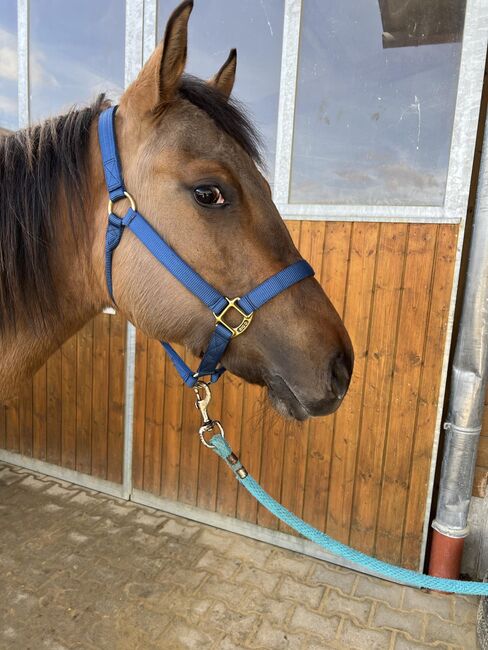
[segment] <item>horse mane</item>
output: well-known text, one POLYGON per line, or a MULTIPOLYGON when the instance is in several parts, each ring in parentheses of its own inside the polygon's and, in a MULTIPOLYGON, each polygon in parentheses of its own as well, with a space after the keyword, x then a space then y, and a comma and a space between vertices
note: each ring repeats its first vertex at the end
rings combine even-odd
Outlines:
POLYGON ((47 329, 52 318, 59 317, 53 270, 49 250, 59 223, 56 219, 60 197, 68 197, 68 218, 74 233, 83 214, 83 200, 87 175, 89 134, 92 122, 107 104, 102 94, 91 106, 78 110, 74 110, 23 130, 0 137, 0 335, 15 328, 21 314, 36 331, 47 329))
MULTIPOLYGON (((69 112, 23 130, 0 137, 0 336, 15 328, 21 316, 37 331, 47 331, 53 318, 60 317, 50 251, 58 224, 56 220, 60 198, 66 197, 69 225, 75 234, 83 215, 83 198, 86 194, 89 134, 92 122, 109 104, 101 94, 91 106, 69 112)), ((183 75, 178 95, 202 110, 213 119, 217 126, 233 138, 256 163, 262 165, 260 137, 239 103, 226 97, 206 82, 189 75, 183 75)))
POLYGON ((216 124, 222 130, 237 142, 242 148, 258 165, 263 166, 261 137, 245 111, 243 104, 232 98, 228 98, 207 82, 193 76, 186 74, 182 76, 179 88, 179 95, 206 113, 216 124))

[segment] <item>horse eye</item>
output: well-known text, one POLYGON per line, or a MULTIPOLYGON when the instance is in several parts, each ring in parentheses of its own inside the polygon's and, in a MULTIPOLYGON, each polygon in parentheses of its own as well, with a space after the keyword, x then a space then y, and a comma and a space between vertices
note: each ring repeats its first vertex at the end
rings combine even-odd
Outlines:
POLYGON ((210 185, 202 185, 194 188, 193 192, 195 200, 202 206, 206 206, 221 205, 225 204, 225 200, 221 191, 219 187, 210 185))

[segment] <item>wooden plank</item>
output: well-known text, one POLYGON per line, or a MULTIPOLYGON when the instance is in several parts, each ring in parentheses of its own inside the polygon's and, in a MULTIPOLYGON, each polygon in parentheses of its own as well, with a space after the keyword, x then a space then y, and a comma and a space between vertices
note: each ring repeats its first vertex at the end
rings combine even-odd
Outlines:
MULTIPOLYGON (((161 486, 160 490, 163 497, 176 500, 178 496, 178 490, 180 469, 183 408, 183 394, 187 390, 169 358, 165 355, 166 374, 165 374, 164 409, 165 414, 163 444, 161 486)), ((183 346, 175 346, 176 351, 183 357, 184 351, 183 346)))
MULTIPOLYGON (((283 505, 299 516, 303 514, 303 509, 306 477, 310 422, 301 423, 289 421, 285 426, 284 456, 283 467, 282 488, 281 492, 283 505)), ((320 280, 321 273, 325 234, 325 223, 305 221, 301 223, 299 249, 302 255, 314 268, 320 280)), ((292 533, 292 529, 280 522, 280 531, 292 533)))
POLYGON ((46 427, 46 461, 53 464, 61 464, 61 406, 62 360, 61 350, 57 349, 47 361, 46 380, 47 402, 46 427))
MULTIPOLYGON (((281 492, 283 477, 283 464, 286 421, 268 405, 264 417, 262 452, 261 480, 264 488, 274 498, 281 501, 281 492)), ((258 524, 274 529, 278 527, 277 520, 261 506, 258 506, 258 524)), ((297 221, 287 222, 287 226, 295 246, 299 246, 301 222, 297 221)))
POLYGON ((62 375, 61 392, 61 420, 62 424, 61 439, 61 462, 64 467, 71 469, 76 469, 76 421, 77 377, 76 369, 77 359, 77 336, 75 335, 62 345, 61 352, 61 371, 62 375))
MULTIPOLYGON (((241 443, 240 452, 243 463, 255 480, 261 481, 261 470, 263 435, 264 418, 266 410, 267 398, 265 389, 245 383, 243 389, 243 404, 241 428, 241 443)), ((237 500, 237 518, 257 524, 257 502, 245 489, 239 486, 237 500)))
POLYGON ((31 379, 28 379, 21 387, 19 398, 19 417, 20 439, 20 453, 26 456, 32 457, 33 447, 33 384, 31 379))
POLYGON ((112 360, 109 354, 110 350, 110 316, 106 314, 101 314, 93 320, 93 358, 92 381, 92 475, 105 479, 107 475, 108 451, 108 414, 109 392, 109 367, 112 360))
POLYGON ((374 544, 375 528, 385 442, 388 429, 388 417, 397 337, 398 319, 402 290, 402 282, 405 264, 405 248, 407 244, 408 226, 403 224, 383 224, 380 229, 374 285, 374 299, 370 320, 370 335, 361 408, 362 416, 357 459, 357 468, 353 497, 350 539, 352 545, 370 553, 374 544))
POLYGON ((5 450, 6 446, 6 406, 2 403, 0 406, 0 448, 5 450))
POLYGON ((336 415, 335 432, 330 473, 329 496, 326 527, 328 533, 341 541, 347 542, 349 537, 353 495, 354 478, 356 471, 356 456, 360 423, 363 386, 369 340, 369 327, 377 243, 379 234, 379 225, 374 223, 354 223, 351 232, 350 258, 347 287, 347 297, 344 312, 344 321, 351 338, 355 353, 355 363, 350 387, 342 405, 336 415))
POLYGON ((403 528, 397 524, 404 521, 410 482, 410 473, 422 368, 425 358, 426 332, 433 289, 433 275, 438 226, 434 225, 428 228, 423 224, 411 224, 406 262, 395 365, 388 436, 386 442, 383 475, 378 492, 380 500, 377 524, 376 555, 395 563, 400 562, 403 528))
POLYGON ((487 488, 488 484, 488 467, 477 466, 475 469, 473 488, 473 496, 480 498, 485 498, 488 492, 487 488))
POLYGON ((146 396, 147 374, 148 338, 140 330, 136 330, 136 355, 135 372, 134 395, 134 429, 132 469, 132 475, 133 485, 135 489, 143 490, 145 428, 146 424, 145 419, 146 396))
MULTIPOLYGON (((260 482, 263 488, 276 500, 281 501, 281 492, 283 472, 284 440, 285 420, 275 411, 267 405, 264 413, 262 446, 261 459, 261 478, 260 482)), ((275 517, 269 513, 269 512, 259 504, 257 516, 257 523, 262 526, 274 529, 278 528, 278 523, 275 517)))
POLYGON ((433 285, 431 298, 432 302, 428 322, 422 378, 418 398, 418 412, 412 456, 411 476, 403 530, 402 565, 416 569, 418 565, 422 539, 426 500, 428 495, 428 483, 439 395, 441 374, 456 252, 458 225, 439 225, 438 242, 433 285))
POLYGON ((107 466, 107 479, 112 482, 121 483, 123 479, 124 426, 125 390, 125 356, 126 334, 126 321, 120 314, 108 317, 110 322, 109 365, 109 395, 107 445, 108 449, 107 466))
MULTIPOLYGON (((196 505, 197 499, 198 478, 201 444, 198 435, 196 434, 195 419, 195 396, 193 391, 185 390, 183 394, 183 410, 180 455, 179 489, 178 496, 178 500, 191 505, 196 505)), ((191 368, 198 366, 198 360, 186 351, 184 358, 187 365, 191 368)))
MULTIPOLYGON (((325 524, 329 491, 330 470, 335 426, 335 415, 326 418, 314 419, 310 422, 309 435, 303 516, 305 520, 321 530, 325 530, 325 524)), ((339 313, 343 317, 350 252, 351 232, 352 224, 341 222, 325 223, 323 257, 319 279, 325 292, 339 313)))
POLYGON ((164 364, 163 349, 158 341, 152 339, 148 340, 147 364, 147 378, 145 415, 144 474, 143 489, 159 495, 161 480, 161 456, 164 400, 164 364))
POLYGON ((17 397, 7 402, 6 415, 6 450, 14 452, 19 452, 20 448, 19 410, 19 399, 17 397))
POLYGON ((488 406, 485 401, 482 424, 482 434, 487 435, 488 435, 488 406))
MULTIPOLYGON (((243 388, 244 382, 230 373, 225 373, 224 378, 223 393, 221 409, 221 417, 227 439, 235 453, 240 457, 241 453, 241 432, 246 437, 248 432, 242 428, 243 422, 243 409, 244 393, 243 388)), ((218 463, 217 511, 228 516, 236 516, 238 484, 233 475, 223 463, 218 463)))
POLYGON ((93 320, 81 328, 77 335, 77 401, 76 410, 77 420, 76 443, 76 470, 91 475, 92 447, 91 435, 92 431, 92 376, 93 354, 93 320))
MULTIPOLYGON (((212 511, 216 511, 219 470, 224 470, 228 468, 222 467, 216 454, 202 445, 201 444, 198 471, 197 501, 196 502, 197 506, 212 511)), ((212 385, 212 398, 209 408, 209 414, 213 419, 222 420, 222 404, 224 381, 222 378, 220 381, 212 385)), ((190 416, 193 424, 194 436, 201 425, 200 413, 197 409, 193 409, 193 413, 190 416)), ((235 440, 232 429, 235 429, 235 422, 228 426, 228 434, 231 440, 235 440)))
POLYGON ((480 436, 478 451, 477 461, 477 465, 484 467, 488 467, 488 437, 483 435, 480 436))
POLYGON ((45 364, 36 372, 33 378, 33 457, 40 460, 46 460, 46 435, 47 388, 47 369, 45 364))

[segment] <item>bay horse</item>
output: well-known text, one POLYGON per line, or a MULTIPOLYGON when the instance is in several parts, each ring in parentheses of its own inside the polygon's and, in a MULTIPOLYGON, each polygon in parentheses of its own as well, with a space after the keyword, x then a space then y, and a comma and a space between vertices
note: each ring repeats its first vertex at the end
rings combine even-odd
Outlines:
MULTIPOLYGON (((286 266, 301 258, 272 200, 270 188, 261 172, 260 142, 253 127, 240 106, 230 98, 235 78, 237 56, 234 50, 214 77, 207 82, 186 75, 187 26, 193 3, 188 0, 175 9, 167 24, 165 35, 138 76, 122 95, 115 119, 115 129, 126 186, 153 227, 182 258, 225 295, 241 295, 286 266)), ((109 104, 102 95, 88 108, 76 110, 0 139, 0 400, 14 396, 20 384, 44 363, 53 351, 104 308, 113 304, 105 282, 104 253, 107 196, 97 135, 98 117, 109 104)), ((223 359, 225 367, 247 381, 267 386, 273 404, 281 414, 299 419, 331 413, 338 407, 348 388, 353 364, 352 346, 344 325, 317 281, 311 277, 301 281, 264 306, 254 317, 253 326, 229 346, 223 359)), ((113 258, 113 289, 118 311, 149 337, 177 341, 201 357, 215 326, 210 311, 157 262, 130 232, 122 240, 113 258)))

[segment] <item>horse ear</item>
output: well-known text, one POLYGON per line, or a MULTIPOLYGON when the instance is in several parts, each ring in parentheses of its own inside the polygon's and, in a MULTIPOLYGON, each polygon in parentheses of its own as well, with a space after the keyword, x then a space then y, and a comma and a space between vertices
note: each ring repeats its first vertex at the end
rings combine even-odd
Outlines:
POLYGON ((231 49, 228 58, 217 73, 209 80, 209 84, 220 91, 224 96, 229 97, 232 91, 234 85, 235 79, 237 60, 237 53, 236 49, 231 49))
POLYGON ((187 54, 187 30, 189 17, 193 8, 193 0, 184 0, 173 12, 168 21, 163 42, 162 54, 159 69, 159 103, 164 103, 172 99, 175 94, 186 64, 187 54))
POLYGON ((168 21, 163 39, 159 43, 137 77, 124 94, 121 103, 128 103, 138 112, 151 112, 173 99, 177 91, 178 86, 185 67, 187 55, 187 32, 188 20, 193 8, 193 0, 184 0, 173 12, 168 21))

